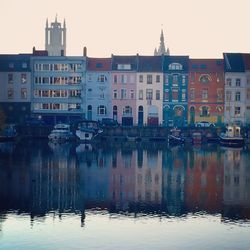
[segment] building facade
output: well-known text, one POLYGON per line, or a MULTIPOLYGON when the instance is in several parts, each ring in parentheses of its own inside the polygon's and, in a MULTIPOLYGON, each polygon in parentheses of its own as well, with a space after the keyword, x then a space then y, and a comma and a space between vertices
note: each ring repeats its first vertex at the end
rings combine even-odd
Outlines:
POLYGON ((137 56, 116 56, 112 55, 112 70, 111 75, 112 107, 112 117, 120 123, 124 125, 132 125, 137 123, 136 116, 137 112, 136 105, 136 80, 137 60, 137 56))
POLYGON ((1 87, 0 96, 0 105, 4 112, 7 119, 6 122, 9 123, 22 123, 30 116, 31 106, 31 72, 30 61, 31 55, 25 54, 20 54, 18 55, 0 55, 0 89, 1 87))
POLYGON ((163 120, 162 118, 163 100, 163 73, 162 56, 138 56, 138 70, 136 80, 137 82, 136 109, 138 113, 137 118, 137 122, 136 122, 139 126, 146 125, 152 125, 154 126, 161 125, 163 120))
POLYGON ((83 118, 86 113, 85 106, 85 85, 86 63, 86 57, 74 57, 52 56, 44 56, 42 57, 32 57, 32 77, 31 100, 32 103, 31 108, 33 115, 49 124, 54 124, 60 122, 69 122, 83 118))
POLYGON ((86 84, 86 118, 89 120, 102 120, 102 118, 112 118, 112 110, 111 89, 111 84, 110 80, 111 70, 111 58, 87 58, 86 84))
POLYGON ((238 53, 224 53, 225 71, 225 106, 224 119, 226 124, 236 123, 241 124, 246 124, 246 85, 247 87, 246 80, 245 67, 243 58, 242 54, 238 53))
POLYGON ((188 60, 189 60, 188 56, 164 56, 164 64, 163 69, 164 73, 163 94, 163 125, 168 126, 172 126, 181 127, 187 124, 188 104, 188 60))
POLYGON ((219 125, 223 123, 224 105, 224 64, 222 59, 189 59, 189 68, 188 101, 189 117, 188 119, 190 124, 201 121, 206 121, 215 123, 219 125))

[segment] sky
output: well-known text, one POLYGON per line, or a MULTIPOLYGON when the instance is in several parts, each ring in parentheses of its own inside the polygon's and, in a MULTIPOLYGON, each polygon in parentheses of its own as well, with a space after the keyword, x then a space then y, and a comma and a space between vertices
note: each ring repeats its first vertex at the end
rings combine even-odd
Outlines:
POLYGON ((163 29, 166 47, 169 47, 171 55, 188 55, 192 58, 222 58, 222 52, 250 52, 250 0, 70 0, 0 0, 0 54, 31 53, 33 46, 37 49, 45 49, 45 28, 46 18, 51 22, 55 20, 56 14, 60 23, 66 18, 67 34, 67 56, 82 55, 84 46, 87 46, 88 57, 108 57, 112 54, 117 55, 153 55, 155 47, 159 47, 161 29, 163 29))

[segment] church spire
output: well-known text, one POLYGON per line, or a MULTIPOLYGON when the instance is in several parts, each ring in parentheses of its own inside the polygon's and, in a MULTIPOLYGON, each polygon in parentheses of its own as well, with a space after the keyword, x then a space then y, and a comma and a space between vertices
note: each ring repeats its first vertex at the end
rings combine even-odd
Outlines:
POLYGON ((161 29, 160 42, 159 49, 157 50, 155 50, 154 55, 169 55, 169 51, 168 47, 166 51, 166 49, 164 39, 163 29, 161 29))

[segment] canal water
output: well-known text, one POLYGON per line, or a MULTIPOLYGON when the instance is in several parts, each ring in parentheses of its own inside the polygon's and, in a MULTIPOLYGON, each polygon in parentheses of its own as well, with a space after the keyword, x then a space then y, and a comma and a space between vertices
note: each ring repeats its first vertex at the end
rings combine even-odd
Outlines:
POLYGON ((45 140, 19 142, 18 144, 0 143, 0 249, 148 249, 250 249, 250 151, 245 149, 222 148, 215 144, 194 147, 182 146, 169 147, 159 144, 116 144, 112 145, 50 144, 45 140))

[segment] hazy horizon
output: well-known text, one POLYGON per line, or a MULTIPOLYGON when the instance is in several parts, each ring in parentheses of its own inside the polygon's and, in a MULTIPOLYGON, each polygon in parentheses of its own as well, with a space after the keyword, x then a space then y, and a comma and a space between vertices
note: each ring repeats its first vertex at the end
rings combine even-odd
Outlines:
POLYGON ((67 32, 67 56, 82 56, 83 47, 86 46, 90 57, 109 57, 113 54, 118 55, 153 55, 154 49, 159 47, 161 29, 163 29, 165 38, 165 44, 170 50, 170 55, 188 55, 192 58, 222 58, 222 52, 240 52, 249 53, 250 37, 248 33, 249 22, 248 18, 250 7, 250 0, 222 0, 218 1, 212 0, 203 2, 198 0, 181 0, 177 2, 166 0, 145 1, 141 0, 134 1, 130 0, 125 1, 113 0, 76 0, 71 2, 55 0, 34 1, 30 0, 0 0, 1 8, 0 23, 1 31, 0 54, 31 53, 34 46, 38 49, 45 49, 45 26, 47 17, 50 23, 54 21, 56 14, 59 22, 66 20, 67 32))

